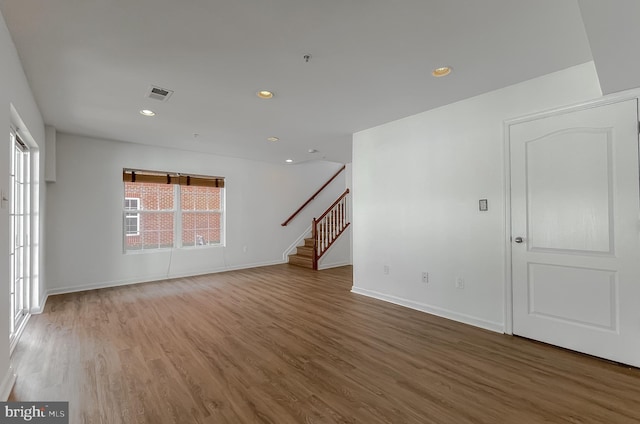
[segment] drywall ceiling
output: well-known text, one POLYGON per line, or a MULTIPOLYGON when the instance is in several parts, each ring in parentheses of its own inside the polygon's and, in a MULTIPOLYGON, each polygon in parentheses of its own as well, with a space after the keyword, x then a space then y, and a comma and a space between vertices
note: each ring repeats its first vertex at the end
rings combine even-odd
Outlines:
POLYGON ((591 49, 597 69, 598 76, 603 94, 608 94, 640 86, 640 54, 638 54, 638 40, 640 40, 640 25, 638 21, 640 14, 640 0, 617 0, 613 1, 591 0, 581 0, 579 2, 591 49))
POLYGON ((452 0, 446 1, 424 0, 187 0, 0 0, 0 8, 9 28, 46 123, 63 132, 275 162, 323 159, 344 162, 351 161, 351 136, 354 132, 592 60, 577 0, 452 0), (164 104, 144 97, 151 84, 176 91, 164 104), (432 78, 431 69, 447 64, 455 69, 448 78, 432 78), (260 100, 254 93, 265 88, 276 93, 272 100, 260 100), (158 112, 155 118, 145 118, 137 112, 144 107, 158 112), (281 138, 276 143, 265 141, 271 135, 281 138), (306 53, 312 56, 308 63, 302 58, 306 53))

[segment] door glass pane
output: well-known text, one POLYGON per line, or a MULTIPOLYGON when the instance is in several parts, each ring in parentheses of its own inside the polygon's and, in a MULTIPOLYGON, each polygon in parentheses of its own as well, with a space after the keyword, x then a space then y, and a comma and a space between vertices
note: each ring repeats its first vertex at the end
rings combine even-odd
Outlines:
POLYGON ((10 332, 12 341, 24 320, 28 306, 29 285, 30 281, 30 232, 31 220, 30 207, 31 189, 30 182, 29 151, 17 138, 13 132, 10 136, 12 149, 10 173, 11 200, 10 211, 10 229, 11 233, 10 254, 10 332))

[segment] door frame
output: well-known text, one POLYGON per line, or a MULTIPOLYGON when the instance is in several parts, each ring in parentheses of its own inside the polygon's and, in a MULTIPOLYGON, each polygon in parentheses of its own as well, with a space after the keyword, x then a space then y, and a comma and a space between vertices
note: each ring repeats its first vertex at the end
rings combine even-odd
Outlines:
POLYGON ((37 143, 12 103, 10 105, 10 112, 9 129, 14 131, 18 135, 29 150, 30 174, 30 202, 31 208, 29 252, 31 258, 29 266, 30 281, 26 300, 27 312, 22 325, 16 331, 14 339, 9 342, 9 353, 12 354, 32 314, 42 312, 41 308, 43 304, 41 283, 42 273, 42 254, 41 247, 42 237, 41 214, 42 210, 41 195, 42 190, 40 186, 44 184, 44 175, 41 168, 40 153, 45 146, 37 143))
MULTIPOLYGON (((512 266, 512 256, 511 251, 512 247, 511 192, 511 172, 510 127, 514 125, 554 116, 600 107, 625 101, 635 99, 640 101, 640 88, 604 96, 600 98, 571 105, 547 110, 503 121, 504 157, 504 216, 505 220, 504 235, 504 253, 505 257, 504 278, 505 283, 504 290, 504 310, 503 314, 504 324, 504 334, 513 335, 513 289, 512 266)), ((638 142, 640 144, 640 107, 637 118, 639 123, 638 142)))

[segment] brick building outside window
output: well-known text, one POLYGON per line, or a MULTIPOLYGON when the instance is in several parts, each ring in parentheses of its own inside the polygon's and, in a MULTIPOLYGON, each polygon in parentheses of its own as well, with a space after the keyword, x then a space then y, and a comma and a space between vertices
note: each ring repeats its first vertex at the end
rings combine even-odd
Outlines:
POLYGON ((167 182, 163 184, 154 182, 139 182, 154 178, 135 177, 125 171, 123 214, 123 235, 125 251, 139 251, 168 248, 199 247, 224 244, 224 187, 215 187, 225 181, 216 177, 215 182, 210 184, 204 179, 206 186, 202 182, 202 177, 193 179, 203 185, 186 185, 190 180, 179 176, 173 177, 169 174, 158 174, 167 182))

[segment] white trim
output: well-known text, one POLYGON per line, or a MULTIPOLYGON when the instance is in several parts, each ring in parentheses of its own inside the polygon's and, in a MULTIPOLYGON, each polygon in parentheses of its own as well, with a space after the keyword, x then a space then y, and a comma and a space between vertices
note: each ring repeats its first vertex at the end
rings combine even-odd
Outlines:
POLYGON ((4 377, 0 383, 0 401, 7 401, 10 395, 17 378, 17 376, 12 366, 10 366, 7 371, 4 377))
MULTIPOLYGON (((160 274, 128 279, 93 283, 80 286, 71 286, 47 290, 46 296, 92 290, 145 283, 178 278, 190 277, 229 271, 276 265, 286 263, 286 261, 277 260, 279 261, 273 261, 249 264, 238 266, 229 266, 214 268, 193 273, 166 274, 160 274)), ((40 309, 43 310, 45 306, 43 303, 40 309)))
POLYGON ((201 245, 177 247, 166 247, 150 249, 143 249, 129 250, 123 253, 123 255, 129 255, 152 254, 159 254, 176 251, 201 250, 205 249, 226 248, 226 246, 222 244, 204 244, 206 245, 201 245))
POLYGON ((30 315, 35 315, 40 314, 44 312, 44 307, 48 298, 48 292, 43 292, 39 302, 39 306, 37 307, 32 307, 30 311, 30 315))
POLYGON ((318 270, 322 270, 339 267, 351 265, 353 264, 349 261, 341 261, 343 262, 338 262, 326 264, 319 264, 318 266, 318 270))
POLYGON ((553 116, 589 109, 622 102, 629 100, 640 98, 640 88, 623 92, 611 94, 603 97, 566 106, 547 110, 530 114, 515 118, 505 120, 504 122, 507 127, 512 125, 531 121, 553 116))
POLYGON ((21 118, 15 107, 13 103, 10 103, 10 127, 13 126, 14 132, 19 135, 21 139, 27 146, 31 150, 40 150, 40 147, 30 132, 27 126, 21 118))
POLYGON ((488 330, 499 333, 503 333, 503 323, 489 321, 468 315, 455 312, 450 310, 429 305, 402 298, 385 294, 370 290, 353 287, 351 292, 402 306, 459 322, 488 330))
POLYGON ((31 312, 27 312, 23 319, 22 320, 14 336, 10 342, 10 355, 12 354, 19 341, 21 336, 24 331, 29 320, 31 316, 31 312))
POLYGON ((507 334, 513 334, 513 300, 512 296, 513 290, 512 265, 511 244, 511 194, 510 185, 511 179, 510 158, 510 126, 545 118, 613 104, 640 98, 640 89, 634 89, 608 95, 603 97, 580 103, 535 113, 516 118, 505 120, 503 124, 504 132, 504 183, 505 205, 505 266, 504 273, 505 277, 504 298, 505 302, 504 319, 504 332, 507 334))
POLYGON ((505 120, 504 127, 504 172, 503 176, 504 180, 504 197, 505 201, 504 206, 504 241, 505 245, 504 254, 505 261, 504 278, 504 308, 503 317, 505 334, 513 335, 513 315, 512 274, 511 270, 512 264, 511 237, 511 186, 510 149, 510 136, 509 138, 510 125, 505 120))

